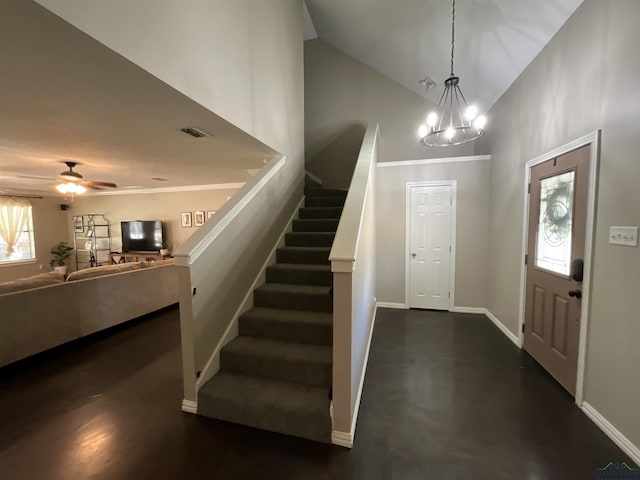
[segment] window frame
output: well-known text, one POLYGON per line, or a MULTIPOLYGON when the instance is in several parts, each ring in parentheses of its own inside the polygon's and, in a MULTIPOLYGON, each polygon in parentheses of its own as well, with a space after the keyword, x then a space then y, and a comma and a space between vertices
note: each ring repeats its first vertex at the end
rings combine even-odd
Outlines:
MULTIPOLYGON (((37 263, 38 259, 37 256, 34 227, 33 214, 33 206, 29 205, 27 208, 29 209, 29 213, 25 229, 21 234, 28 233, 31 252, 31 257, 17 260, 6 260, 0 259, 0 268, 21 265, 37 263)), ((3 241, 2 245, 4 245, 3 241)))

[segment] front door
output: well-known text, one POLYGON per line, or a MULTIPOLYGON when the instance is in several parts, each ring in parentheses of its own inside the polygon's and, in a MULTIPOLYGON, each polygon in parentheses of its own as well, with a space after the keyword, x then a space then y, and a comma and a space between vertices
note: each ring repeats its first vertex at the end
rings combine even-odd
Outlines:
POLYGON ((549 373, 574 396, 576 388, 582 288, 582 263, 584 256, 589 173, 590 146, 588 145, 535 166, 531 170, 530 198, 528 236, 524 347, 549 373))
POLYGON ((418 308, 448 310, 450 306, 450 295, 452 228, 452 185, 439 185, 437 186, 417 186, 411 187, 410 196, 410 270, 409 274, 410 286, 410 308, 418 308))

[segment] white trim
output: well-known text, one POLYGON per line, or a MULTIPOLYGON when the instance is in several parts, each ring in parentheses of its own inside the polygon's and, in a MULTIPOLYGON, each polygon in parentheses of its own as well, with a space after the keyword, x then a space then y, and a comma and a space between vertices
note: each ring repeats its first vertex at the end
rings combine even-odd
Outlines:
POLYGON ((349 448, 352 448, 354 440, 362 394, 368 362, 377 312, 378 305, 374 298, 374 309, 372 317, 367 346, 365 354, 363 367, 357 395, 356 398, 352 421, 349 432, 332 431, 331 439, 333 444, 349 448))
POLYGON ((630 457, 631 457, 636 464, 640 465, 640 449, 634 444, 592 406, 586 402, 583 402, 581 408, 587 417, 591 419, 614 443, 630 457))
POLYGON ((210 184, 200 185, 195 185, 168 187, 148 188, 125 189, 115 190, 108 190, 96 192, 90 192, 88 196, 102 196, 125 195, 143 194, 162 193, 176 193, 183 192, 204 191, 215 190, 238 189, 242 188, 245 184, 245 182, 239 182, 235 183, 210 184))
POLYGON ((323 181, 318 177, 307 170, 305 170, 305 175, 315 182, 320 184, 321 186, 323 183, 323 181))
POLYGON ((400 167, 420 165, 440 164, 479 161, 486 161, 491 159, 491 155, 477 155, 475 156, 448 157, 428 159, 410 160, 386 162, 381 162, 377 163, 377 167, 381 168, 390 167, 400 167))
POLYGON ((488 311, 487 310, 486 308, 478 307, 469 307, 455 306, 450 312, 457 313, 483 314, 486 315, 488 311))
POLYGON ((184 399, 182 401, 181 410, 184 412, 193 414, 197 414, 197 403, 198 402, 184 399))
POLYGON ((376 307, 384 308, 399 309, 407 309, 409 308, 406 304, 390 302, 377 302, 376 307))
POLYGON ((331 434, 331 442, 332 444, 348 448, 353 448, 353 435, 350 433, 337 431, 333 430, 331 434))
POLYGON ((521 348, 521 345, 519 336, 510 331, 495 315, 487 309, 484 309, 484 313, 501 332, 519 348, 521 348))
POLYGON ((527 252, 527 238, 529 218, 529 203, 528 185, 530 181, 532 167, 586 145, 590 145, 589 188, 587 202, 584 262, 584 273, 582 285, 582 306, 581 310, 576 388, 575 403, 579 406, 583 403, 588 324, 589 324, 591 279, 596 203, 599 154, 601 130, 597 130, 526 162, 525 168, 523 225, 523 231, 521 258, 519 313, 518 331, 519 342, 522 346, 524 342, 524 335, 521 329, 525 319, 526 297, 526 267, 524 263, 524 258, 527 252))
POLYGON ((292 221, 297 217, 299 209, 304 205, 304 195, 288 221, 284 230, 272 249, 253 282, 233 316, 220 340, 213 351, 196 382, 196 392, 208 381, 216 375, 220 368, 220 353, 223 347, 225 346, 238 336, 239 332, 239 317, 253 306, 253 295, 254 291, 257 287, 265 282, 266 272, 266 268, 275 263, 276 252, 278 248, 284 245, 285 234, 291 230, 292 221))
POLYGON ((457 206, 457 180, 448 180, 446 181, 432 181, 410 182, 406 182, 405 227, 405 304, 407 308, 411 308, 410 287, 410 269, 411 265, 410 258, 411 240, 410 236, 411 216, 411 188, 420 187, 450 186, 452 203, 451 208, 451 229, 450 233, 451 237, 450 279, 449 281, 450 295, 447 310, 453 310, 455 303, 455 280, 456 264, 457 206))
POLYGON ((236 195, 219 210, 216 215, 212 217, 213 222, 210 227, 208 222, 185 241, 182 245, 173 255, 176 259, 176 266, 189 266, 194 263, 197 259, 216 239, 226 228, 244 209, 252 200, 286 163, 286 156, 270 161, 261 172, 242 188, 248 190, 241 196, 236 195), (204 238, 198 238, 199 232, 203 232, 204 238))

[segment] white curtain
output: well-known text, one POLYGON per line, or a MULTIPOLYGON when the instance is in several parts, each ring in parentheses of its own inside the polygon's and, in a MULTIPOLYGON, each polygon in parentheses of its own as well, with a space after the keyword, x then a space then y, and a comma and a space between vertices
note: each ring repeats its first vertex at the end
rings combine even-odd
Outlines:
POLYGON ((6 254, 9 256, 14 252, 14 248, 21 234, 24 230, 28 220, 31 205, 28 200, 20 198, 4 197, 0 197, 0 235, 7 244, 6 254))

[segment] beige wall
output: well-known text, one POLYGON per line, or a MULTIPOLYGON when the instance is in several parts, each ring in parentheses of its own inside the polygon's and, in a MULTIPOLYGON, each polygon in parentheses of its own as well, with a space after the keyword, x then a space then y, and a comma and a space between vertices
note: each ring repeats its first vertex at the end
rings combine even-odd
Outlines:
POLYGON ((351 177, 356 160, 351 153, 355 135, 364 133, 362 125, 366 123, 380 123, 380 162, 473 154, 473 145, 447 148, 446 151, 422 146, 418 141, 417 130, 434 106, 425 99, 351 57, 320 39, 307 40, 304 45, 305 63, 305 152, 308 168, 322 178, 323 168, 319 163, 334 160, 336 165, 332 170, 343 168, 342 177, 351 177), (343 154, 338 151, 332 145, 337 142, 347 144, 343 154), (316 159, 319 154, 323 159, 316 159))
POLYGON ((457 181, 455 284, 455 307, 486 307, 486 289, 488 238, 490 161, 468 161, 462 162, 404 166, 378 167, 376 197, 377 292, 378 302, 405 304, 406 186, 407 182, 457 181))
POLYGON ((159 220, 163 222, 165 230, 166 238, 172 251, 177 249, 198 227, 184 228, 180 226, 180 212, 188 212, 217 210, 238 190, 232 189, 213 190, 183 192, 96 196, 91 196, 76 198, 75 202, 71 205, 70 216, 94 213, 105 214, 111 223, 112 251, 121 251, 121 233, 120 222, 132 220, 159 220))
POLYGON ((602 135, 591 300, 586 364, 585 399, 634 444, 640 447, 640 383, 638 379, 640 324, 637 317, 640 310, 640 249, 608 245, 608 228, 612 225, 640 226, 640 190, 637 183, 640 178, 640 96, 637 89, 640 70, 637 29, 640 16, 640 2, 633 0, 604 1, 586 0, 541 53, 500 100, 491 113, 486 147, 492 155, 490 241, 489 309, 513 332, 517 330, 523 211, 523 179, 525 162, 594 130, 602 128, 602 135))
POLYGON ((68 212, 60 211, 61 198, 45 197, 43 199, 31 199, 36 253, 36 260, 32 262, 10 265, 0 266, 0 282, 10 281, 19 278, 31 276, 51 270, 49 263, 51 259, 50 249, 57 243, 61 241, 73 242, 67 227, 68 223, 68 212))

